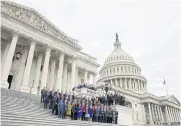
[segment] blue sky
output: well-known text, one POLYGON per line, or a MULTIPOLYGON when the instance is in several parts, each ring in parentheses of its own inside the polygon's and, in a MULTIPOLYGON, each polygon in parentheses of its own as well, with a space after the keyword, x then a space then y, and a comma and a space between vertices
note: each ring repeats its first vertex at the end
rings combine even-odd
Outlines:
POLYGON ((11 0, 13 1, 35 9, 63 31, 70 36, 79 40, 79 44, 83 47, 83 51, 97 58, 99 64, 103 65, 106 58, 113 50, 113 44, 115 40, 115 33, 117 32, 119 36, 119 40, 121 41, 123 50, 125 51, 133 57, 138 65, 142 68, 142 74, 147 78, 148 84, 148 91, 159 96, 166 95, 165 87, 163 85, 163 80, 165 76, 169 94, 175 95, 175 96, 180 99, 181 85, 180 81, 181 75, 180 69, 181 59, 181 53, 179 49, 181 50, 180 37, 179 35, 181 26, 180 24, 181 20, 180 13, 180 0, 46 0, 11 0))

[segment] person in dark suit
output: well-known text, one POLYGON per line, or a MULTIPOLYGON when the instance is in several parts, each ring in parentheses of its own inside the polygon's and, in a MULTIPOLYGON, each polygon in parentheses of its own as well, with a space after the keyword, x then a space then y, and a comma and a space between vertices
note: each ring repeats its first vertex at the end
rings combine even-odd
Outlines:
POLYGON ((118 111, 116 111, 115 114, 115 124, 117 124, 118 118, 118 111))
POLYGON ((48 99, 48 93, 44 95, 44 101, 43 99, 44 103, 44 108, 46 109, 48 105, 49 100, 48 99))
POLYGON ((106 107, 105 114, 105 123, 108 123, 109 121, 109 109, 110 108, 106 107))
POLYGON ((111 108, 109 106, 108 115, 108 120, 107 118, 108 123, 111 123, 112 122, 111 117, 112 117, 111 112, 111 108))
POLYGON ((41 88, 41 103, 44 103, 45 89, 45 86, 42 90, 41 88))
POLYGON ((56 110, 57 100, 57 93, 54 93, 52 101, 52 113, 53 115, 56 110))
POLYGON ((74 120, 75 120, 75 114, 76 110, 75 103, 72 104, 71 115, 71 119, 74 120))
POLYGON ((60 100, 58 104, 58 118, 64 118, 64 105, 63 100, 60 100))
POLYGON ((100 122, 104 122, 104 109, 103 105, 101 105, 100 110, 100 114, 99 118, 100 122))
POLYGON ((96 111, 95 109, 96 113, 96 122, 99 122, 100 112, 100 106, 97 106, 96 111))

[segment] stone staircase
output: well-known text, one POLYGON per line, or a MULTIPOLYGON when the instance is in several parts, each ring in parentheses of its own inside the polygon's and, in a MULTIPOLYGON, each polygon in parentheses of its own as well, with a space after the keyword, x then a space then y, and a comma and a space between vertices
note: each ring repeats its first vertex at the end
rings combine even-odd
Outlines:
POLYGON ((52 115, 50 109, 44 109, 42 103, 40 103, 40 96, 35 95, 21 92, 12 90, 5 89, 1 88, 1 125, 4 126, 12 125, 15 126, 61 126, 71 126, 75 125, 80 126, 108 126, 113 125, 117 126, 114 124, 109 124, 92 122, 75 120, 63 119, 58 118, 56 115, 52 115))

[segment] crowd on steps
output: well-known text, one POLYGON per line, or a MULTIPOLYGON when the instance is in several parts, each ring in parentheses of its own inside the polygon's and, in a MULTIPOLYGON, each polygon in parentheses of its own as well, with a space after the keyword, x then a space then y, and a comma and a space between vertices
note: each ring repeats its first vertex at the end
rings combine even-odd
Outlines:
POLYGON ((59 118, 75 120, 82 120, 96 122, 108 123, 117 124, 118 115, 118 111, 117 111, 111 107, 111 106, 115 104, 124 105, 125 103, 125 98, 116 94, 112 95, 112 94, 105 97, 106 96, 88 98, 84 97, 76 97, 75 98, 74 93, 69 94, 65 92, 66 93, 62 93, 57 90, 58 91, 49 91, 44 88, 44 89, 41 90, 41 102, 44 103, 44 108, 47 109, 52 109, 52 114, 54 114, 58 116, 59 118))

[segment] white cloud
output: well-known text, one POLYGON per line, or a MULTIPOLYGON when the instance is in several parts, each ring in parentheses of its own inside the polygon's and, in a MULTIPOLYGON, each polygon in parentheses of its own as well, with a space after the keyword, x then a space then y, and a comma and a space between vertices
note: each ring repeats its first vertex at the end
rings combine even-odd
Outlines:
POLYGON ((139 66, 143 69, 143 73, 148 81, 148 91, 158 95, 165 95, 165 90, 161 88, 163 78, 166 77, 168 89, 170 94, 173 94, 180 98, 179 93, 181 90, 177 87, 181 85, 179 80, 181 75, 179 68, 181 62, 180 49, 181 45, 180 44, 179 34, 181 18, 179 14, 180 6, 179 7, 180 1, 176 0, 139 0, 116 0, 112 1, 98 0, 61 0, 53 0, 49 1, 41 0, 12 0, 25 5, 36 9, 67 34, 79 40, 79 42, 83 47, 85 52, 97 57, 100 64, 103 65, 105 59, 113 50, 113 44, 115 40, 115 32, 118 32, 120 41, 122 42, 122 48, 128 53, 134 57, 139 66))

